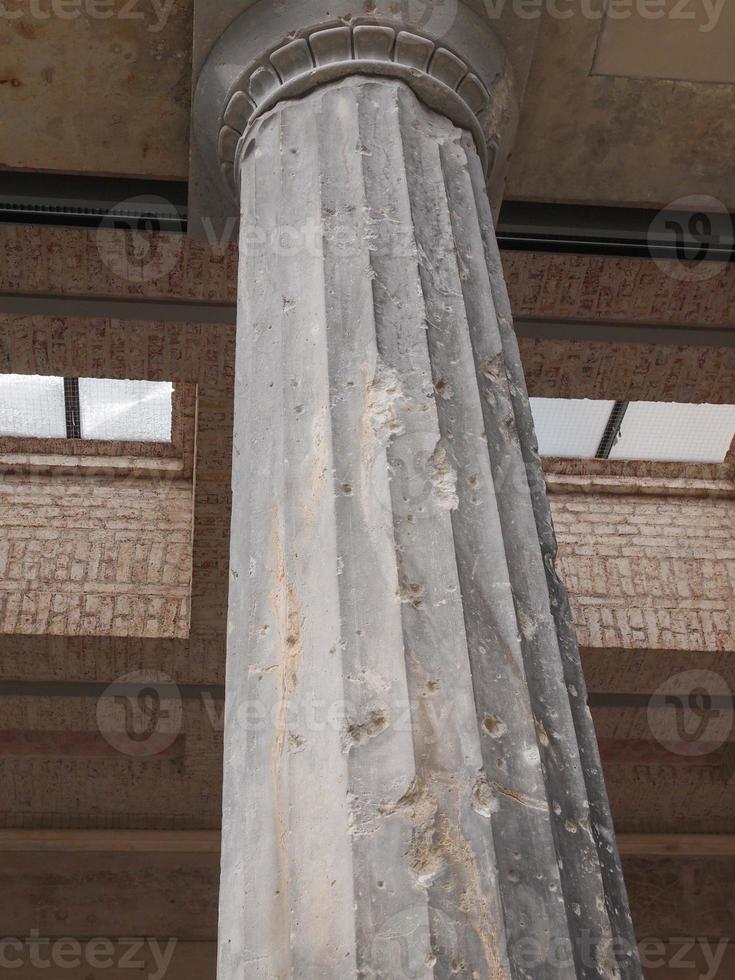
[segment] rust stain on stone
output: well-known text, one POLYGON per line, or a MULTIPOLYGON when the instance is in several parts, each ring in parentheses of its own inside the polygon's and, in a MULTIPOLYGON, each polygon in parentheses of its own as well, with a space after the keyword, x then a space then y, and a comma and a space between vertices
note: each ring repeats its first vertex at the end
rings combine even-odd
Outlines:
POLYGON ((32 25, 23 20, 15 22, 15 28, 16 32, 26 39, 33 40, 37 38, 37 29, 32 25))
POLYGON ((458 821, 451 820, 448 815, 443 815, 439 824, 438 845, 451 862, 455 870, 464 881, 465 885, 460 905, 480 940, 484 950, 489 980, 506 980, 508 975, 499 955, 497 928, 493 918, 492 911, 485 896, 487 885, 477 865, 474 853, 461 830, 458 821))
POLYGON ((287 841, 288 831, 286 815, 287 806, 282 787, 282 764, 285 750, 293 747, 289 740, 287 724, 289 701, 296 689, 298 681, 298 672, 303 653, 302 640, 302 620, 297 594, 287 574, 284 550, 279 527, 279 510, 275 505, 271 512, 272 538, 276 561, 274 586, 270 596, 281 659, 277 669, 280 674, 277 708, 271 755, 271 774, 273 789, 275 818, 277 825, 278 879, 280 883, 279 893, 283 928, 287 929, 288 911, 288 864, 287 841), (285 599, 285 631, 282 616, 285 599))
POLYGON ((274 620, 283 658, 280 665, 281 680, 274 743, 274 760, 277 769, 287 735, 286 718, 289 700, 295 692, 298 681, 298 672, 303 652, 301 628, 302 620, 299 601, 294 587, 287 575, 283 547, 277 523, 278 508, 274 507, 272 512, 274 531, 274 543, 276 555, 276 582, 271 597, 274 614, 274 620), (282 628, 281 615, 282 603, 285 596, 285 635, 282 628))

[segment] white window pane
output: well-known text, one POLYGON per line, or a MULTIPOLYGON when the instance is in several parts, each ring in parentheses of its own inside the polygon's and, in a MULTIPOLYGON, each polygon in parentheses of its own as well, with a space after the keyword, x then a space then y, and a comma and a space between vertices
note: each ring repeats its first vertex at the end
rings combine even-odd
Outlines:
POLYGON ((530 400, 540 452, 544 456, 594 458, 598 450, 615 402, 599 400, 532 398, 530 400))
POLYGON ((171 442, 172 401, 173 385, 168 382, 157 382, 99 379, 80 379, 79 384, 81 411, 81 435, 83 439, 157 442, 171 442))
POLYGON ((66 438, 66 428, 63 378, 20 375, 0 374, 0 435, 20 437, 66 438))
POLYGON ((628 459, 723 463, 735 433, 735 406, 723 405, 635 402, 630 404, 623 420, 619 438, 610 455, 610 459, 628 459))

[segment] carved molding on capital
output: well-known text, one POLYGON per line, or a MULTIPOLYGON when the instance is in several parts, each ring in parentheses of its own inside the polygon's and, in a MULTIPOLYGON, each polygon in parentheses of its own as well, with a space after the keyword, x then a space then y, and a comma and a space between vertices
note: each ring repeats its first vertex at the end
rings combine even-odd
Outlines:
POLYGON ((234 192, 240 150, 244 147, 250 129, 257 118, 283 100, 303 95, 318 86, 354 74, 399 78, 407 83, 423 101, 473 133, 486 170, 492 165, 496 149, 495 140, 484 133, 482 117, 490 106, 490 92, 467 62, 447 48, 430 39, 408 31, 398 31, 385 24, 364 24, 359 26, 341 25, 318 30, 287 42, 244 72, 229 95, 223 115, 218 144, 219 160, 225 177, 234 192))
POLYGON ((255 122, 279 102, 302 97, 320 86, 353 75, 394 78, 407 84, 425 104, 472 133, 485 167, 489 187, 500 186, 519 113, 520 82, 496 29, 498 24, 473 10, 464 0, 455 0, 447 7, 452 17, 421 27, 407 19, 407 6, 394 0, 375 0, 357 5, 351 0, 232 0, 233 5, 247 4, 210 48, 198 77, 193 101, 189 230, 196 237, 233 237, 239 211, 236 177, 237 162, 255 122))

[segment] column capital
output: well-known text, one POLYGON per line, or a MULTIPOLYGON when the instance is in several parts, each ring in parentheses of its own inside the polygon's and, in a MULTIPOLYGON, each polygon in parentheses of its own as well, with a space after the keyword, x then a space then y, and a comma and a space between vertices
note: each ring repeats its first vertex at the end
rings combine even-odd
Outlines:
MULTIPOLYGON (((480 15, 462 0, 444 0, 418 5, 424 15, 413 17, 413 0, 368 0, 357 14, 354 0, 261 0, 248 6, 223 32, 205 59, 195 91, 192 126, 192 202, 195 219, 206 214, 218 224, 224 210, 237 215, 237 171, 239 157, 253 123, 281 101, 301 97, 319 86, 355 74, 396 78, 410 86, 423 102, 473 134, 491 188, 501 180, 517 122, 523 78, 519 78, 516 41, 511 59, 499 37, 498 26, 488 15, 480 15)), ((529 54, 532 47, 533 25, 529 25, 529 54)))

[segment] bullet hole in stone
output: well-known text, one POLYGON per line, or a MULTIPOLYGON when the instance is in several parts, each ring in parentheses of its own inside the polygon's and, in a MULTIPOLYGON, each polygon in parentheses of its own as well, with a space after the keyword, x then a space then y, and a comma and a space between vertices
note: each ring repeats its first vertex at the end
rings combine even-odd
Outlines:
POLYGON ((507 733, 507 729, 503 722, 496 716, 492 715, 486 715, 483 721, 483 726, 487 734, 494 738, 499 738, 507 733))
POLYGON ((423 602, 422 598, 425 592, 424 587, 417 583, 409 583, 401 588, 401 601, 410 604, 415 608, 419 609, 423 607, 423 602))
POLYGON ((485 378, 491 381, 497 381, 501 377, 502 363, 502 359, 500 355, 496 355, 492 360, 483 360, 480 365, 480 371, 485 378))
POLYGON ((295 635, 291 634, 286 637, 286 642, 288 646, 294 646, 298 643, 298 639, 295 635))
POLYGON ((577 828, 575 824, 571 821, 567 820, 564 825, 567 831, 572 834, 577 834, 577 828))
POLYGON ((346 496, 351 496, 353 493, 353 488, 350 484, 346 483, 341 486, 342 493, 346 496))
POLYGON ((516 883, 521 879, 518 873, 515 869, 511 869, 508 873, 507 878, 512 882, 516 883))
POLYGON ((478 485, 478 475, 473 475, 468 478, 468 485, 472 488, 476 488, 478 485))
POLYGON ((304 413, 305 409, 303 405, 297 405, 295 408, 295 412, 297 415, 301 415, 304 413))
POLYGON ((351 743, 360 744, 381 734, 389 725, 388 719, 384 711, 378 708, 372 710, 364 721, 360 722, 354 722, 347 727, 347 736, 351 743))
POLYGON ((377 881, 377 887, 380 888, 385 888, 384 883, 382 880, 378 880, 380 881, 377 881))
POLYGON ((498 810, 498 802, 489 783, 484 771, 481 770, 472 788, 471 800, 471 804, 473 808, 477 813, 486 818, 490 818, 494 812, 498 810))
POLYGON ((291 752, 299 752, 305 747, 305 739, 299 734, 289 732, 288 737, 288 747, 291 752))
POLYGON ((427 691, 430 693, 435 693, 439 688, 439 682, 435 680, 431 680, 427 682, 427 691))

